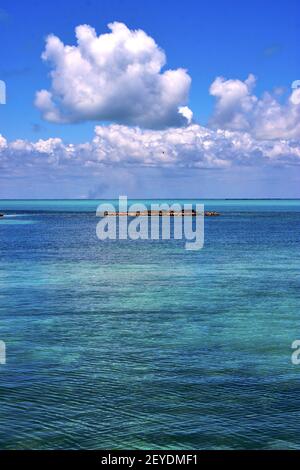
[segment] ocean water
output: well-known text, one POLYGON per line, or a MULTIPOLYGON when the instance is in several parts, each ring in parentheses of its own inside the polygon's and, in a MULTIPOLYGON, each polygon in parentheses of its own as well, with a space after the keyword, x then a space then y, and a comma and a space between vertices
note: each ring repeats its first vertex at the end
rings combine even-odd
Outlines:
POLYGON ((100 201, 0 201, 0 210, 8 215, 0 221, 0 339, 6 342, 7 364, 0 367, 0 449, 287 449, 300 448, 299 420, 300 410, 300 367, 291 363, 291 343, 300 337, 299 243, 300 227, 300 200, 203 201, 206 209, 221 211, 221 217, 205 218, 205 242, 202 251, 186 251, 182 240, 147 241, 117 240, 99 241, 96 236, 96 207, 100 201))

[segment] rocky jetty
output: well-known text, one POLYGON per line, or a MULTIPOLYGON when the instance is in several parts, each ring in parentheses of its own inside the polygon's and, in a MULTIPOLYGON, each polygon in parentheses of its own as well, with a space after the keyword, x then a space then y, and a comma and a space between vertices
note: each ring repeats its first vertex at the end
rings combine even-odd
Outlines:
POLYGON ((205 211, 204 215, 210 217, 219 216, 220 214, 219 212, 213 211, 205 211))
MULTIPOLYGON (((165 210, 155 211, 157 210, 137 211, 117 212, 104 211, 103 216, 126 216, 130 217, 145 216, 168 216, 172 217, 181 216, 196 216, 202 214, 193 209, 191 210, 186 210, 182 209, 181 211, 165 210)), ((205 211, 203 216, 207 216, 211 217, 214 216, 219 216, 220 213, 213 211, 205 211)))

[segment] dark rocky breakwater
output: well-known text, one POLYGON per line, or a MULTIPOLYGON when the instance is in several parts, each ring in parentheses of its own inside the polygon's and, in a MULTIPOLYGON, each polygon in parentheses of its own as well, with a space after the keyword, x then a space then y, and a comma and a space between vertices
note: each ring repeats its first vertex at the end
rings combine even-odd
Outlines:
POLYGON ((211 217, 212 215, 212 217, 215 216, 219 216, 220 214, 219 212, 213 211, 205 211, 204 215, 207 216, 211 217))
MULTIPOLYGON (((127 216, 131 217, 142 216, 169 216, 173 217, 180 216, 196 216, 202 214, 193 209, 191 210, 184 210, 184 209, 180 211, 166 210, 161 210, 159 211, 155 210, 137 211, 117 212, 119 211, 114 212, 106 211, 103 212, 103 216, 127 216)), ((220 215, 220 213, 215 211, 205 211, 204 216, 212 217, 220 215)))

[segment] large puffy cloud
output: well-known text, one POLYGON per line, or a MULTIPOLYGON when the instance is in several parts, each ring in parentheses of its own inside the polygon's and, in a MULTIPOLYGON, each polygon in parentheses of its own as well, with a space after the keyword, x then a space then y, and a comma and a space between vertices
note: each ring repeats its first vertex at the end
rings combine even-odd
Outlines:
POLYGON ((255 83, 255 77, 250 74, 245 82, 235 79, 226 80, 221 77, 216 78, 210 87, 210 94, 217 98, 212 124, 217 127, 234 130, 248 130, 251 128, 247 118, 249 114, 253 109, 257 100, 254 96, 251 95, 251 91, 255 83))
POLYGON ((19 175, 26 174, 26 170, 30 170, 66 175, 76 173, 91 175, 103 172, 105 168, 112 167, 116 173, 118 168, 141 167, 174 168, 191 169, 209 168, 223 169, 239 166, 295 165, 300 164, 300 142, 296 140, 266 140, 256 139, 248 133, 236 131, 222 130, 213 130, 195 124, 181 128, 172 128, 165 130, 147 130, 119 125, 101 126, 96 126, 94 138, 89 142, 81 144, 66 144, 60 138, 55 138, 33 142, 18 140, 11 142, 0 136, 0 162, 1 176, 19 175))
POLYGON ((148 128, 163 128, 171 126, 181 126, 191 122, 192 112, 187 106, 188 97, 191 80, 185 69, 161 71, 166 62, 165 55, 152 38, 141 30, 134 31, 127 28, 126 24, 115 22, 108 25, 111 32, 97 36, 95 31, 89 24, 76 27, 77 46, 66 45, 57 37, 52 35, 47 38, 46 45, 42 58, 51 64, 51 90, 42 90, 37 93, 35 103, 42 113, 43 117, 48 121, 65 123, 92 120, 109 121, 148 128))
POLYGON ((245 81, 229 79, 229 80, 219 77, 213 82, 210 88, 210 94, 216 98, 216 104, 213 116, 210 123, 213 128, 217 128, 249 132, 257 139, 300 139, 300 88, 293 89, 285 103, 281 104, 276 96, 266 92, 260 99, 253 94, 253 89, 255 85, 255 77, 251 74, 245 81))

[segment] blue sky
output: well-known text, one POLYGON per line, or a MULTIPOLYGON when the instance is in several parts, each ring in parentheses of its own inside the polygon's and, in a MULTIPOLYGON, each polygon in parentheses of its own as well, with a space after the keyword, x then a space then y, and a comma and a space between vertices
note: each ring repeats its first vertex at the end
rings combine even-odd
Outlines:
MULTIPOLYGON (((0 78, 7 83, 7 105, 0 105, 0 133, 5 140, 5 148, 0 155, 0 168, 4 166, 0 183, 0 197, 105 197, 118 196, 117 192, 125 192, 134 197, 182 197, 299 197, 298 161, 299 125, 297 108, 286 108, 291 91, 292 82, 300 78, 300 14, 299 2, 292 0, 239 2, 235 1, 157 1, 147 2, 110 0, 106 1, 16 1, 1 1, 0 12, 0 78), (188 99, 182 104, 193 110, 193 123, 215 131, 219 128, 242 134, 249 133, 253 139, 251 155, 247 153, 240 162, 236 152, 219 163, 220 155, 229 144, 220 143, 215 133, 209 136, 214 142, 214 154, 202 156, 203 147, 196 146, 193 155, 186 154, 186 147, 176 145, 176 149, 167 147, 160 153, 173 152, 168 162, 152 157, 141 162, 118 145, 106 160, 104 165, 88 171, 85 154, 82 171, 78 160, 74 166, 60 157, 62 150, 51 150, 53 158, 63 159, 48 170, 45 165, 45 152, 24 150, 24 169, 19 148, 17 157, 12 142, 22 140, 30 143, 51 138, 62 139, 64 145, 90 142, 95 136, 95 126, 107 126, 107 112, 97 111, 96 116, 87 113, 84 118, 77 113, 66 123, 62 117, 53 122, 45 117, 46 113, 34 103, 37 91, 51 89, 50 71, 56 68, 50 63, 41 59, 47 35, 54 34, 66 45, 76 45, 74 30, 76 26, 86 24, 96 29, 97 35, 108 33, 107 24, 116 21, 125 24, 130 31, 141 29, 166 53, 166 63, 161 70, 184 68, 191 79, 190 86, 186 85, 188 99), (243 126, 240 120, 248 119, 246 97, 240 97, 235 109, 224 108, 228 90, 224 84, 212 95, 208 90, 217 77, 239 81, 235 87, 248 87, 247 96, 251 101, 261 100, 250 109, 254 117, 243 126), (283 108, 272 119, 279 121, 281 116, 290 113, 289 123, 275 131, 259 133, 254 122, 262 122, 261 127, 270 128, 270 122, 265 123, 265 114, 275 107, 262 99, 267 90, 283 108), (270 152, 269 147, 284 139, 288 142, 283 149, 270 152), (250 73, 256 77, 255 85, 243 85, 250 73), (267 111, 263 116, 258 114, 263 106, 267 111), (107 183, 107 173, 111 175, 111 184, 107 183), (116 156, 118 152, 126 156, 122 159, 116 156), (31 157, 35 165, 27 164, 31 157), (199 152, 200 163, 194 156, 199 152), (38 156, 44 160, 40 166, 38 156), (244 115, 239 115, 242 106, 244 115), (259 161, 261 152, 264 158, 259 161)), ((141 117, 119 118, 124 110, 112 114, 111 125, 139 126, 145 134, 149 125, 157 141, 170 140, 168 134, 157 134, 175 126, 176 118, 163 115, 159 123, 154 123, 152 118, 145 121, 141 117)), ((105 135, 104 153, 111 136, 105 135)), ((193 135, 199 135, 204 133, 195 129, 193 135)), ((60 109, 61 116, 70 110, 60 109)), ((150 135, 146 134, 142 144, 148 139, 150 135)))

